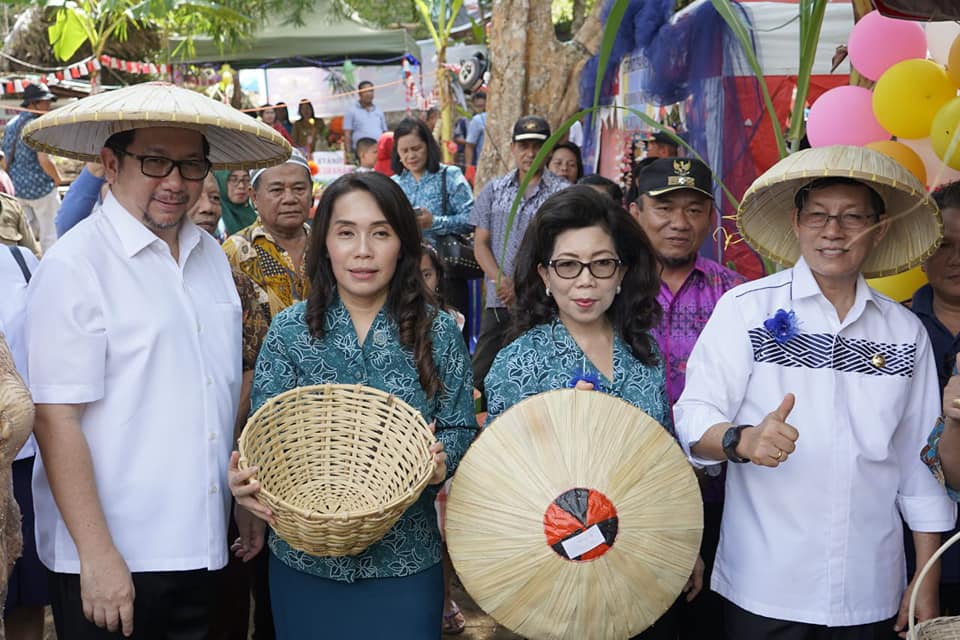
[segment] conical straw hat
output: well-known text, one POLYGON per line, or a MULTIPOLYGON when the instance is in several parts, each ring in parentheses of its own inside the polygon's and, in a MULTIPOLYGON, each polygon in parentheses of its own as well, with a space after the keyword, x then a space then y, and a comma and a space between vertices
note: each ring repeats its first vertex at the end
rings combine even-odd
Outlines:
POLYGON ((210 145, 209 159, 215 169, 251 169, 283 163, 290 155, 290 146, 277 131, 240 111, 196 92, 159 82, 149 82, 91 96, 51 111, 27 124, 23 130, 23 140, 36 150, 85 161, 97 161, 106 140, 113 134, 127 130, 150 127, 179 127, 202 131, 210 145))
POLYGON ((890 228, 880 244, 872 249, 862 269, 866 279, 896 274, 918 265, 935 251, 940 241, 942 224, 938 208, 917 179, 902 165, 886 155, 867 148, 837 145, 803 150, 780 160, 752 184, 741 201, 737 219, 739 231, 749 245, 764 256, 786 266, 791 266, 800 258, 800 247, 792 228, 795 209, 794 200, 797 191, 814 180, 826 177, 845 177, 863 182, 875 190, 885 200, 886 212, 882 219, 892 220, 890 228))
POLYGON ((530 639, 564 639, 619 640, 638 634, 658 619, 676 599, 691 574, 701 541, 702 505, 697 480, 680 447, 659 424, 642 411, 621 400, 600 392, 565 389, 541 394, 518 403, 489 425, 468 451, 456 472, 447 504, 446 533, 448 549, 462 584, 479 605, 499 623, 530 639))

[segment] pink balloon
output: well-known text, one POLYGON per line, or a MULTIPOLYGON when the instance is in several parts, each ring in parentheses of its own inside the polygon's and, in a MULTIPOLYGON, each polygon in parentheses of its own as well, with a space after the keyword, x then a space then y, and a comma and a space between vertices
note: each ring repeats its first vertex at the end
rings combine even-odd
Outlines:
POLYGON ((878 122, 873 112, 871 91, 860 86, 840 86, 823 93, 811 107, 807 122, 807 136, 812 147, 820 147, 840 144, 858 146, 863 146, 871 142, 889 139, 890 135, 878 122))
POLYGON ((960 179, 960 171, 947 167, 936 154, 933 149, 930 138, 918 139, 907 139, 899 138, 898 141, 914 150, 921 158, 925 165, 928 184, 929 189, 960 179))
POLYGON ((901 61, 914 58, 926 58, 927 52, 926 34, 919 23, 888 18, 883 16, 874 10, 863 17, 852 29, 847 46, 851 65, 864 76, 872 80, 877 80, 888 68, 901 61))

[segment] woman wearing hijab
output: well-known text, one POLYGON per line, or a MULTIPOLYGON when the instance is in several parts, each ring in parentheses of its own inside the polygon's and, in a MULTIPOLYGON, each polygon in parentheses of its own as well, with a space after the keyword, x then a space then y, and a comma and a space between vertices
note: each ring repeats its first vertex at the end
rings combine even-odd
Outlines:
POLYGON ((220 193, 222 213, 222 222, 228 236, 233 234, 253 224, 257 218, 257 213, 250 201, 250 178, 248 172, 241 170, 220 170, 214 172, 220 193))

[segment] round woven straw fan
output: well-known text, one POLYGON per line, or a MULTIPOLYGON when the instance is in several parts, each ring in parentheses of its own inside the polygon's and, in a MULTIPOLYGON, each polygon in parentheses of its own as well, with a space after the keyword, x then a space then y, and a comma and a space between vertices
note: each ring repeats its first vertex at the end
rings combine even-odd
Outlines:
POLYGON ((275 532, 293 548, 318 556, 356 555, 383 537, 421 493, 434 471, 433 455, 427 449, 435 441, 420 412, 391 394, 365 386, 329 384, 296 388, 268 400, 248 421, 239 439, 240 469, 258 465, 259 499, 271 509, 276 521, 275 532))
POLYGON ((656 421, 634 406, 603 393, 568 389, 549 392, 521 401, 494 421, 471 447, 456 472, 447 505, 446 532, 448 550, 465 589, 488 614, 513 631, 531 639, 624 639, 641 632, 657 620, 675 600, 692 573, 702 534, 702 504, 696 477, 677 443, 656 421))

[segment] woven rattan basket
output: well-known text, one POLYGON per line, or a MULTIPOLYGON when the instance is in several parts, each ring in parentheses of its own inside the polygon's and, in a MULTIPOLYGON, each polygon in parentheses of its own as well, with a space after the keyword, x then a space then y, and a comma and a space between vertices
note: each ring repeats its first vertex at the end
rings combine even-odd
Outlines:
POLYGON ((382 391, 365 386, 328 384, 302 387, 282 393, 264 404, 248 421, 239 439, 240 467, 259 466, 257 478, 261 485, 259 499, 274 512, 276 534, 295 549, 319 556, 356 555, 383 537, 411 504, 417 500, 435 469, 432 455, 427 448, 435 441, 421 414, 400 399, 382 391))
POLYGON ((921 570, 915 587, 911 595, 909 606, 909 632, 907 636, 908 640, 960 640, 960 616, 934 618, 915 625, 915 607, 920 585, 926 577, 927 574, 943 554, 960 539, 960 533, 957 533, 944 543, 929 560, 921 570))

